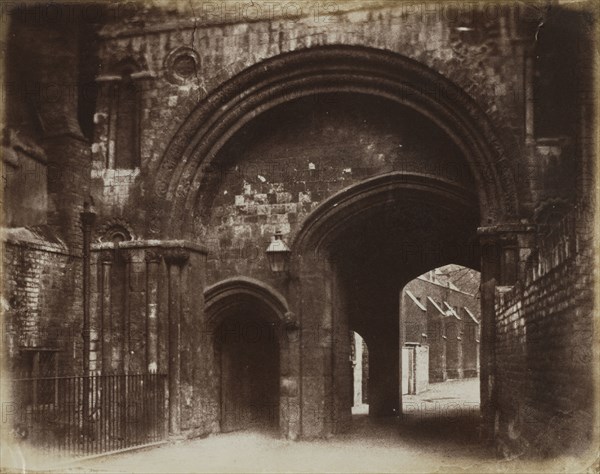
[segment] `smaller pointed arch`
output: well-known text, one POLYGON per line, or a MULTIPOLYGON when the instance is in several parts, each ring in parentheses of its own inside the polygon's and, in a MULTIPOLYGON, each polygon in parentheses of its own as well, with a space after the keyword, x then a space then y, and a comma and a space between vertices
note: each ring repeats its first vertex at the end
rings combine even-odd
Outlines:
POLYGON ((287 326, 294 325, 295 317, 290 311, 287 301, 283 295, 271 286, 259 280, 249 277, 239 276, 226 279, 207 287, 204 292, 205 302, 205 312, 207 316, 207 322, 211 328, 216 328, 232 307, 244 304, 249 301, 260 304, 268 309, 266 316, 275 322, 283 323, 287 326))

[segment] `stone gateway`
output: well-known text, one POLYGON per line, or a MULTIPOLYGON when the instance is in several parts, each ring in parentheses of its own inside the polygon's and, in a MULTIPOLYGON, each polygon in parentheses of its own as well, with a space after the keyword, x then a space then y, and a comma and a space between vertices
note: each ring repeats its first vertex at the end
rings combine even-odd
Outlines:
MULTIPOLYGON (((593 292, 596 123, 593 103, 595 50, 591 4, 453 4, 414 5, 403 2, 272 3, 274 2, 152 2, 55 5, 55 16, 41 5, 4 7, 9 26, 5 54, 3 281, 4 370, 16 379, 75 377, 82 380, 77 430, 81 439, 104 426, 96 419, 122 412, 107 406, 105 380, 126 403, 140 376, 140 393, 160 395, 142 418, 165 420, 165 436, 196 436, 246 429, 267 429, 289 439, 325 438, 346 432, 352 426, 354 330, 369 347, 369 416, 398 417, 402 411, 402 346, 409 340, 401 335, 400 304, 417 304, 401 291, 415 277, 450 263, 481 272, 478 306, 460 315, 477 326, 477 343, 465 354, 449 344, 448 375, 480 376, 481 440, 493 444, 502 456, 582 453, 593 444, 596 412, 593 292)), ((61 385, 56 381, 56 397, 44 407, 59 405, 61 385)), ((35 407, 40 383, 28 387, 35 407)), ((117 440, 134 439, 128 427, 123 428, 117 440)))

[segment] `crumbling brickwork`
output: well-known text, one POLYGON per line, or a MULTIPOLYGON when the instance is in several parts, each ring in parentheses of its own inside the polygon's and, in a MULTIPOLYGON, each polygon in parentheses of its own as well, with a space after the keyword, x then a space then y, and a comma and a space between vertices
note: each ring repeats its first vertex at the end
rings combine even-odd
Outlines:
POLYGON ((20 365, 19 355, 22 350, 48 349, 57 352, 59 375, 68 375, 80 373, 82 369, 81 360, 81 319, 77 316, 81 315, 82 294, 77 289, 77 282, 81 269, 81 261, 69 254, 61 241, 52 238, 48 231, 36 233, 22 229, 13 233, 4 244, 3 292, 3 343, 10 361, 14 362, 13 368, 18 372, 26 374, 32 368, 20 365))
POLYGON ((580 211, 566 217, 547 235, 542 237, 538 249, 529 259, 524 280, 511 289, 499 287, 496 302, 496 356, 498 363, 496 376, 500 382, 498 403, 502 408, 496 429, 502 442, 501 448, 509 452, 526 451, 532 449, 546 454, 585 449, 592 436, 593 414, 587 402, 593 398, 593 327, 591 315, 593 311, 591 241, 589 213, 580 211))

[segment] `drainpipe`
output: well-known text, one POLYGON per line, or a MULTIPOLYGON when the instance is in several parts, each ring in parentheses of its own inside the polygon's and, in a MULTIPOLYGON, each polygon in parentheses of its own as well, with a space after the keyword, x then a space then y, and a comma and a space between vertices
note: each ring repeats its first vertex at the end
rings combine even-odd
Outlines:
POLYGON ((83 326, 82 330, 83 344, 83 407, 82 405, 84 430, 86 434, 89 428, 88 425, 90 394, 90 294, 90 261, 91 235, 96 216, 90 204, 85 201, 83 212, 80 213, 80 217, 83 234, 83 258, 82 262, 83 284, 83 326))
POLYGON ((89 203, 84 202, 84 211, 80 213, 80 217, 83 231, 83 260, 82 265, 83 269, 83 328, 82 332, 83 342, 83 375, 88 376, 90 372, 90 275, 91 271, 90 266, 91 240, 92 229, 96 218, 96 214, 89 203))

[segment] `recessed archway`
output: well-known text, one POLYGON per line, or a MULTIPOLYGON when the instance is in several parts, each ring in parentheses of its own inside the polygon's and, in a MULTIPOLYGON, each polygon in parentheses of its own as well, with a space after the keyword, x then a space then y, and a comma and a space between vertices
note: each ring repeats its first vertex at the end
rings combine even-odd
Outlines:
POLYGON ((220 391, 220 426, 221 432, 244 430, 269 430, 278 429, 279 421, 279 349, 275 324, 270 322, 255 305, 247 304, 230 308, 227 315, 218 327, 215 336, 215 346, 217 357, 220 391))
POLYGON ((285 298, 268 285, 251 278, 239 277, 224 280, 208 287, 205 291, 207 325, 215 353, 213 374, 217 382, 218 393, 215 402, 218 407, 220 431, 225 432, 241 430, 270 430, 285 436, 289 434, 287 404, 290 367, 288 332, 293 325, 293 316, 289 311, 285 298))

